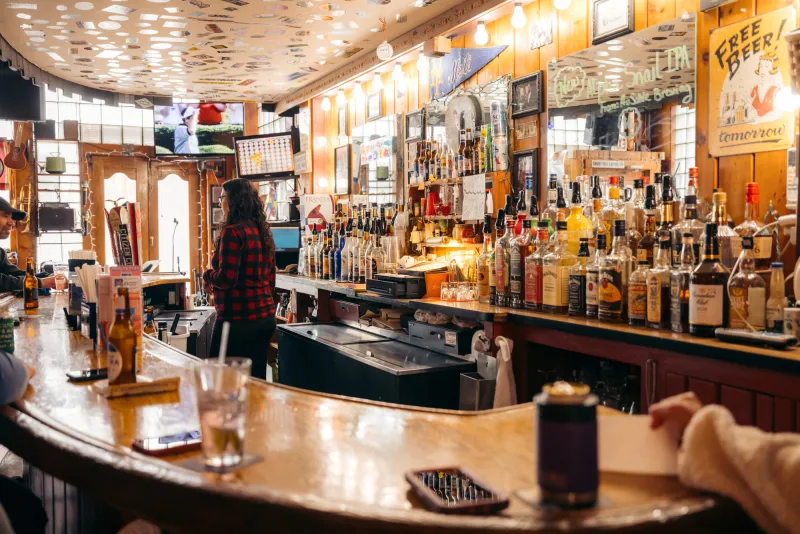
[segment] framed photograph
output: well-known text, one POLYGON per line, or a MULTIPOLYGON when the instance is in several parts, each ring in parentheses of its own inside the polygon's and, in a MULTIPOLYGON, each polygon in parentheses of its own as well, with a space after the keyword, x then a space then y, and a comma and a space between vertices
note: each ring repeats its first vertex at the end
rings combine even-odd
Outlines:
POLYGON ((520 191, 526 190, 526 173, 531 172, 533 180, 530 188, 538 197, 539 169, 539 148, 522 151, 517 151, 513 153, 513 181, 512 186, 515 190, 520 191))
POLYGON ((425 117, 424 108, 407 113, 405 117, 405 142, 410 143, 419 141, 424 138, 425 128, 425 117))
POLYGON ((334 177, 335 181, 334 188, 334 194, 339 195, 350 194, 350 188, 351 167, 350 148, 350 144, 334 148, 335 172, 334 177))
POLYGON ((512 119, 518 118, 534 114, 538 114, 542 112, 543 89, 543 71, 540 70, 531 74, 512 81, 512 86, 511 90, 512 94, 511 102, 512 106, 512 119))
POLYGON ((338 126, 338 136, 349 136, 349 122, 348 107, 349 106, 345 105, 338 108, 337 112, 338 126))
POLYGON ((367 121, 372 121, 383 117, 383 89, 367 95, 367 121))
POLYGON ((212 223, 215 225, 222 224, 224 221, 224 212, 222 208, 212 208, 212 223))
POLYGON ((592 45, 596 45, 615 38, 625 35, 634 31, 634 0, 590 0, 590 18, 592 45))
POLYGON ((211 203, 215 206, 219 206, 220 202, 220 196, 222 195, 223 189, 222 185, 211 185, 211 203))

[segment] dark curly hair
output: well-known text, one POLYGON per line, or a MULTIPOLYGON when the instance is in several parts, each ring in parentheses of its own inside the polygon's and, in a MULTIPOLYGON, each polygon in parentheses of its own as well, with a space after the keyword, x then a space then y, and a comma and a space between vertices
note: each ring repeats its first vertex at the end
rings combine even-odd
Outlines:
POLYGON ((252 221, 258 227, 263 247, 267 256, 271 256, 274 252, 275 248, 273 237, 270 226, 266 218, 265 207, 255 186, 248 180, 238 178, 224 182, 222 186, 226 196, 229 208, 226 220, 219 226, 220 234, 223 228, 245 221, 252 221))

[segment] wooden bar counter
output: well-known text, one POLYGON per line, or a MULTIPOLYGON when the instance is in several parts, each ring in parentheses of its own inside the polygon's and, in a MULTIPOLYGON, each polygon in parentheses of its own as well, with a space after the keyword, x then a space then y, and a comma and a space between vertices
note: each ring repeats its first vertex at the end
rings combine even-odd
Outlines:
MULTIPOLYGON (((181 376, 179 393, 109 400, 95 393, 90 386, 68 383, 64 372, 93 365, 86 338, 68 330, 62 311, 66 296, 41 297, 38 314, 27 316, 16 332, 16 354, 38 371, 21 401, 0 410, 0 442, 30 463, 126 512, 181 532, 447 532, 480 531, 505 532, 578 531, 627 528, 669 531, 677 528, 728 529, 747 518, 731 501, 685 489, 674 478, 602 475, 600 504, 593 510, 569 513, 533 509, 516 498, 503 514, 489 517, 447 516, 428 512, 413 503, 403 474, 409 469, 453 465, 469 467, 501 491, 534 491, 533 405, 526 404, 503 410, 465 413, 404 408, 317 394, 255 380, 251 384, 246 452, 263 456, 264 460, 235 474, 219 476, 194 472, 176 465, 187 456, 156 459, 133 452, 129 446, 134 438, 155 437, 198 428, 191 368, 196 359, 149 338, 145 340, 144 375, 152 377, 181 376)), ((19 298, 7 304, 15 315, 23 313, 19 298)))

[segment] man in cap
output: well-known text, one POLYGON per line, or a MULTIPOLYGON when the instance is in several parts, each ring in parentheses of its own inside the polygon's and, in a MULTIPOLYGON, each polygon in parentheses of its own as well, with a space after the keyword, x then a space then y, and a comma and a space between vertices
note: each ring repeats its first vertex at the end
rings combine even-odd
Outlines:
MULTIPOLYGON (((26 274, 25 272, 9 262, 5 249, 0 246, 0 291, 19 291, 23 289, 23 285, 26 274)), ((0 240, 8 239, 16 221, 20 221, 25 219, 27 215, 24 211, 13 208, 9 202, 4 198, 0 198, 0 240)), ((39 286, 42 288, 55 288, 55 276, 48 277, 39 279, 39 286)))
POLYGON ((190 105, 182 110, 181 115, 184 123, 177 125, 174 136, 174 154, 199 154, 199 145, 196 133, 198 121, 198 116, 197 109, 190 105))

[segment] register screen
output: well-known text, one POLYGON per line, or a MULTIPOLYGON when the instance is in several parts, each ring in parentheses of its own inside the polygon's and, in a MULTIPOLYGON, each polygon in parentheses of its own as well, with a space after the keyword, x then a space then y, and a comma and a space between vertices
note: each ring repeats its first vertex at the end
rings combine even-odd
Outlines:
POLYGON ((277 228, 273 227, 272 229, 273 237, 276 249, 299 249, 300 239, 300 228, 277 228))

